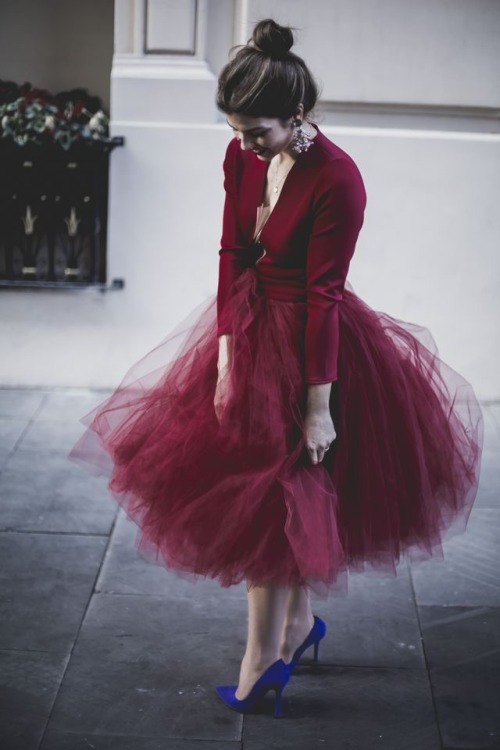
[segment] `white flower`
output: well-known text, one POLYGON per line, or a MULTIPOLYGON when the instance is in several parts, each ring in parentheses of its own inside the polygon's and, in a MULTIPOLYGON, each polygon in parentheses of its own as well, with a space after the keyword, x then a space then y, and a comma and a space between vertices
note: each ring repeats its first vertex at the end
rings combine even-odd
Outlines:
POLYGON ((7 125, 9 121, 9 117, 6 115, 4 115, 1 121, 1 124, 4 129, 7 125))
POLYGON ((106 125, 107 121, 107 117, 103 111, 99 109, 99 111, 95 113, 89 121, 89 126, 91 130, 95 130, 99 131, 104 129, 106 125))
POLYGON ((47 115, 45 119, 45 128, 52 130, 55 128, 55 119, 53 115, 47 115))

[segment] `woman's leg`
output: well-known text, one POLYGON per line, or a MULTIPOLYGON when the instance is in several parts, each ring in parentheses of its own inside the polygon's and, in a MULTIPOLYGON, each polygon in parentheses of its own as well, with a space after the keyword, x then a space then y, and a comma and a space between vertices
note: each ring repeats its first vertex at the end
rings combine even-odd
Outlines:
POLYGON ((247 583, 248 607, 248 634, 246 650, 242 661, 238 687, 235 695, 240 700, 246 697, 257 680, 268 667, 281 657, 286 663, 290 662, 294 652, 309 633, 314 622, 310 603, 309 590, 305 587, 258 586, 247 583))
POLYGON ((240 700, 246 697, 257 680, 270 665, 280 658, 280 649, 283 628, 290 593, 290 589, 286 587, 268 585, 264 586, 258 586, 247 582, 248 608, 248 634, 246 650, 242 661, 238 686, 235 696, 240 700))
POLYGON ((288 664, 291 660, 294 652, 302 643, 309 633, 314 623, 314 619, 311 608, 309 588, 300 586, 289 589, 289 591, 280 647, 280 657, 288 664))

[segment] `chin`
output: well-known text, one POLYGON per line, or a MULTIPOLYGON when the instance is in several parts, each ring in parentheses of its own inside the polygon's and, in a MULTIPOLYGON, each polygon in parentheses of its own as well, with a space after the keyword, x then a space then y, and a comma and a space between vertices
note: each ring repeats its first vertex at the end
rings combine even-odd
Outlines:
POLYGON ((265 153, 261 154, 258 153, 252 150, 252 151, 257 158, 262 161, 271 161, 274 155, 267 150, 265 153))

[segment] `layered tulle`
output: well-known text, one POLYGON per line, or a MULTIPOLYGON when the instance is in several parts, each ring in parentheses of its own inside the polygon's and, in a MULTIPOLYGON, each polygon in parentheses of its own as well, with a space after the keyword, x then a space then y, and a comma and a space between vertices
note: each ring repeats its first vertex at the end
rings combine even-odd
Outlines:
POLYGON ((482 413, 471 386, 440 359, 429 331, 369 308, 348 285, 339 304, 340 337, 339 378, 333 385, 330 405, 337 436, 321 465, 312 466, 304 444, 305 387, 304 364, 305 302, 282 302, 263 294, 255 268, 249 268, 238 278, 232 302, 233 354, 228 384, 230 399, 219 422, 213 404, 217 380, 218 345, 215 296, 201 307, 131 370, 117 391, 86 418, 88 429, 69 455, 110 475, 110 488, 140 529, 139 548, 152 552, 161 563, 180 572, 217 578, 224 587, 248 579, 257 583, 306 584, 322 594, 347 570, 362 570, 367 566, 393 569, 404 553, 417 560, 439 550, 445 532, 463 530, 477 490, 483 434, 482 413))

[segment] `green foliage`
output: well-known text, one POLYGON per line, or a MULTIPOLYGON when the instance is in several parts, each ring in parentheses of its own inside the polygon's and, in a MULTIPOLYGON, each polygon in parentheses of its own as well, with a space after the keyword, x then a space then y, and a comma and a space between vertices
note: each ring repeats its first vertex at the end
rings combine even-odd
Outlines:
POLYGON ((53 95, 46 91, 33 88, 29 82, 20 87, 12 83, 0 81, 0 130, 2 138, 11 138, 19 147, 29 143, 39 144, 53 142, 68 150, 73 143, 82 142, 105 141, 109 139, 109 118, 103 110, 99 99, 88 94, 85 89, 78 89, 53 95))

